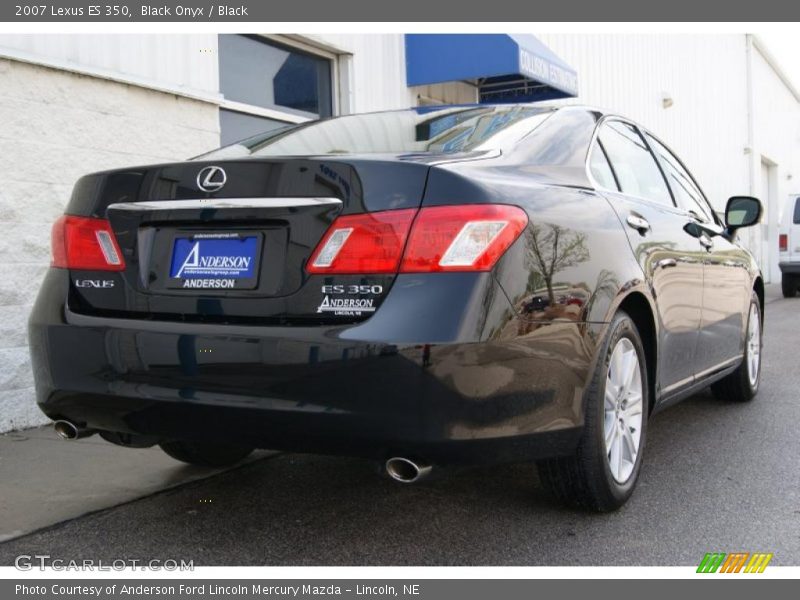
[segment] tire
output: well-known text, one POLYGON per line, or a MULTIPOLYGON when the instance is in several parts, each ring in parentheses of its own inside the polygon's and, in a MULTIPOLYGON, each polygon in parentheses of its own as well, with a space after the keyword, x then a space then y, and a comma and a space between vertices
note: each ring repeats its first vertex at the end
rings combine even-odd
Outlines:
POLYGON ((784 274, 783 273, 781 281, 782 293, 784 298, 795 298, 798 288, 798 278, 795 276, 784 274))
POLYGON ((762 346, 763 348, 763 334, 761 306, 758 296, 753 292, 751 298, 746 331, 744 357, 737 369, 711 386, 712 393, 719 399, 736 402, 748 402, 756 396, 760 385, 762 346), (757 339, 752 340, 751 324, 754 318, 757 330, 757 339), (755 371, 753 375, 753 354, 756 350, 755 363, 755 371))
POLYGON ((569 505, 598 512, 607 512, 620 508, 632 495, 640 470, 645 446, 649 403, 649 390, 645 352, 636 325, 626 313, 620 311, 615 316, 609 327, 585 400, 585 419, 583 432, 574 456, 539 461, 537 465, 542 483, 558 500, 569 505), (624 363, 617 363, 619 348, 623 350, 622 360, 630 360, 632 351, 637 363, 627 370, 631 373, 630 386, 615 386, 620 379, 614 375, 624 363), (630 450, 630 443, 635 443, 637 430, 639 435, 635 456, 630 450), (613 461, 626 453, 628 457, 624 469, 622 460, 613 461), (606 431, 610 433, 611 443, 606 442, 606 431), (617 441, 620 445, 614 452, 614 445, 617 441), (638 403, 633 399, 638 392, 638 403), (619 417, 625 417, 624 426, 619 417), (606 389, 610 398, 606 402, 606 389), (639 415, 638 422, 635 414, 638 409, 639 415), (626 428, 628 435, 623 434, 626 428))
POLYGON ((165 442, 158 444, 166 454, 179 461, 193 465, 208 467, 222 467, 232 465, 247 457, 253 450, 252 448, 220 443, 204 442, 194 442, 179 440, 165 442))

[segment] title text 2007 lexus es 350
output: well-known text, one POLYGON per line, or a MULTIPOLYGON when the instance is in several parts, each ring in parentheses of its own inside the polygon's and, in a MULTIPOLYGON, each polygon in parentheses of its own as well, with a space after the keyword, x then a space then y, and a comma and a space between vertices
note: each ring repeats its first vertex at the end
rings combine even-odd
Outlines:
POLYGON ((759 388, 764 284, 753 257, 736 242, 736 230, 759 222, 760 201, 744 196, 729 199, 723 224, 682 162, 651 133, 628 120, 591 108, 509 104, 435 107, 340 117, 277 129, 185 162, 120 169, 88 175, 78 180, 65 213, 53 227, 52 261, 28 325, 38 402, 64 438, 98 434, 114 444, 137 447, 159 444, 170 456, 189 463, 214 466, 235 463, 256 448, 377 458, 392 479, 412 483, 440 465, 532 461, 557 499, 597 511, 618 508, 630 497, 641 469, 650 415, 710 384, 716 394, 732 401, 750 401, 759 388))

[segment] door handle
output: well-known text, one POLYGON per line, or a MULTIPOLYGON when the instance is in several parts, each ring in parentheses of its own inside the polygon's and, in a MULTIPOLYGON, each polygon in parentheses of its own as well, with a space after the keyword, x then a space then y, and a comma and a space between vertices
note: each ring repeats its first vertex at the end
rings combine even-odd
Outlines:
POLYGON ((702 246, 709 250, 713 247, 713 240, 704 233, 704 234, 700 235, 698 239, 698 240, 702 246))
POLYGON ((658 268, 665 268, 676 267, 678 263, 676 259, 672 258, 665 258, 657 261, 656 266, 658 268))
POLYGON ((642 236, 651 229, 649 222, 644 218, 634 214, 629 214, 626 220, 628 225, 639 232, 642 236))

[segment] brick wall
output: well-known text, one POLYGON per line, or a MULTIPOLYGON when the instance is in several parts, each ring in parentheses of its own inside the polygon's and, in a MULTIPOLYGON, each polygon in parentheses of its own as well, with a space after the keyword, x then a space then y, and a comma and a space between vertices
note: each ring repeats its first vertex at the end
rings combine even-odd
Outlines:
POLYGON ((26 334, 26 320, 49 260, 49 235, 51 224, 63 210, 75 180, 87 172, 133 165, 184 159, 217 146, 219 139, 217 107, 212 104, 125 84, 0 58, 0 432, 37 425, 47 421, 35 405, 26 334))

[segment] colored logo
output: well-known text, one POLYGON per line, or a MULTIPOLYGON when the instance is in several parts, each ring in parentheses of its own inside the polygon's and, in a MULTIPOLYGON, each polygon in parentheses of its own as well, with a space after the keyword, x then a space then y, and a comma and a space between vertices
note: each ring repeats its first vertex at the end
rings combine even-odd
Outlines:
POLYGON ((258 244, 258 238, 252 237, 225 239, 202 239, 180 238, 175 240, 170 276, 174 278, 193 278, 218 277, 251 278, 255 276, 255 260, 258 244))
POLYGON ((731 554, 721 553, 706 553, 699 565, 696 572, 701 573, 763 573, 773 556, 773 553, 753 553, 740 552, 731 554))

